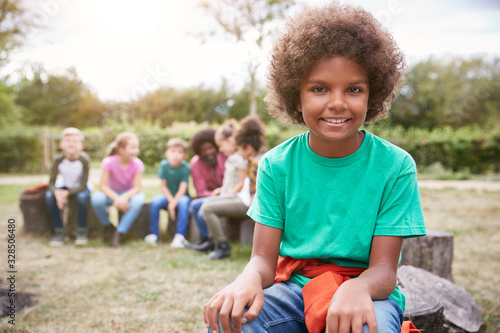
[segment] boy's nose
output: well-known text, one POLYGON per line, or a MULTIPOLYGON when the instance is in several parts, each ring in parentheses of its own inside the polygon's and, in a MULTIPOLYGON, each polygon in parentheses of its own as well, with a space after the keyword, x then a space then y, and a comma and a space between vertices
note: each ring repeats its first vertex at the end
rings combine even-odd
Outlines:
POLYGON ((346 104, 345 97, 343 91, 339 91, 333 90, 335 91, 332 91, 329 97, 329 99, 327 107, 332 110, 342 110, 346 108, 346 104))

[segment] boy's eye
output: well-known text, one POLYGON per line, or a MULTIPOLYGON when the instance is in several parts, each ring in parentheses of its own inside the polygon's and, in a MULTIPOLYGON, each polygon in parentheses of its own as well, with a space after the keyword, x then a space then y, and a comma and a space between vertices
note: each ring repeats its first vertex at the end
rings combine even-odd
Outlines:
POLYGON ((314 92, 325 92, 326 90, 324 88, 320 87, 316 87, 311 90, 314 92))
POLYGON ((348 89, 348 92, 357 93, 361 92, 362 90, 360 88, 356 87, 352 87, 348 89))

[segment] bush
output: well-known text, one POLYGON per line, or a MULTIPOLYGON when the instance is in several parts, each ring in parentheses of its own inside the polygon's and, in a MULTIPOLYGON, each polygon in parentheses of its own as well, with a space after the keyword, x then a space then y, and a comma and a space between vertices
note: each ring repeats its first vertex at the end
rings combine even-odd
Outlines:
MULTIPOLYGON (((487 174, 500 172, 500 136, 495 130, 487 131, 476 126, 469 126, 455 130, 449 127, 435 129, 431 131, 413 128, 406 130, 401 127, 390 127, 383 121, 379 124, 365 126, 365 129, 401 147, 411 154, 419 167, 423 169, 437 165, 452 172, 462 174, 487 174)), ((216 129, 221 124, 195 123, 175 123, 167 128, 143 122, 137 122, 129 126, 118 123, 112 123, 102 128, 88 128, 83 130, 85 134, 85 150, 91 157, 94 162, 102 160, 108 145, 112 142, 118 133, 124 131, 133 131, 139 136, 141 150, 138 157, 145 163, 147 173, 156 173, 159 163, 164 157, 166 142, 173 137, 179 137, 189 142, 190 138, 199 130, 210 126, 216 129)), ((19 129, 14 128, 0 133, 0 172, 28 172, 41 171, 41 145, 38 132, 41 128, 19 129)), ((305 131, 305 127, 296 127, 284 128, 272 120, 267 126, 266 131, 267 147, 270 149, 293 136, 305 131)), ((52 128, 48 131, 56 138, 60 133, 62 128, 52 128)), ((189 158, 193 157, 193 152, 189 148, 188 153, 189 158)))
POLYGON ((431 131, 423 129, 413 128, 406 130, 399 126, 391 128, 385 126, 371 125, 366 128, 371 132, 393 143, 409 152, 415 160, 418 166, 427 167, 437 163, 441 164, 444 168, 456 172, 462 171, 477 174, 497 173, 500 172, 500 135, 494 130, 487 131, 477 126, 467 126, 455 130, 450 127, 437 128, 431 131))
POLYGON ((34 172, 40 169, 42 161, 41 150, 41 146, 38 132, 36 128, 24 128, 21 130, 12 130, 14 129, 0 131, 0 172, 34 172))

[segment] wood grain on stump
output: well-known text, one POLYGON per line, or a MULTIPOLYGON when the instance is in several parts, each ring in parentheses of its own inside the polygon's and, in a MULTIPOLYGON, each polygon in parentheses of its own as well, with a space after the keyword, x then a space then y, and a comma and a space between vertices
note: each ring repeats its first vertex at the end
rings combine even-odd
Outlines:
MULTIPOLYGON (((442 305, 445 325, 455 329, 454 332, 478 332, 482 324, 482 314, 474 299, 468 292, 446 279, 442 278, 423 269, 411 266, 401 266, 398 270, 398 285, 404 290, 407 302, 405 316, 409 317, 416 316, 422 316, 427 312, 432 313, 438 305, 435 300, 439 301, 442 305)), ((421 328, 415 324, 416 328, 421 328)))

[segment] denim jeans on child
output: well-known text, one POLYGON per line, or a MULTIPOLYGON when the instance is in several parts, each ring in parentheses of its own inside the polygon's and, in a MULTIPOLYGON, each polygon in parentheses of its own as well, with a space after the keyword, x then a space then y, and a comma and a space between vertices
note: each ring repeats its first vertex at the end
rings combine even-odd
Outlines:
MULTIPOLYGON (((150 205, 150 233, 155 235, 159 238, 159 217, 161 209, 168 209, 168 201, 165 195, 161 194, 154 197, 150 205)), ((189 212, 188 208, 191 201, 190 197, 187 195, 183 195, 179 200, 177 206, 177 222, 176 233, 183 235, 185 237, 187 236, 187 232, 189 220, 189 212)))
POLYGON ((200 209, 203 203, 208 197, 201 197, 190 202, 189 209, 190 214, 194 217, 199 230, 200 236, 205 237, 207 237, 209 233, 206 223, 204 221, 201 210, 200 209))
MULTIPOLYGON (((78 226, 83 228, 87 226, 87 222, 86 220, 87 216, 88 204, 88 198, 90 194, 90 189, 86 189, 79 192, 75 195, 78 208, 78 226)), ((51 191, 47 191, 45 195, 45 199, 47 204, 48 210, 53 222, 54 228, 63 228, 63 221, 61 216, 61 212, 57 205, 57 201, 54 195, 51 191)))
MULTIPOLYGON (((291 282, 286 282, 282 283, 274 284, 270 287, 263 290, 265 298, 264 306, 257 318, 242 326, 242 332, 247 333, 257 333, 261 332, 276 333, 297 333, 302 332, 307 333, 304 315, 304 306, 301 287, 291 282)), ((388 299, 380 301, 373 301, 374 305, 378 332, 389 333, 400 333, 403 320, 403 314, 401 309, 393 299, 388 299)), ((366 324, 363 327, 363 333, 369 333, 368 328, 366 324)), ((219 323, 220 332, 224 332, 223 331, 219 323)), ((207 332, 212 333, 211 328, 207 332)))
MULTIPOLYGON (((145 200, 145 196, 143 192, 140 192, 132 197, 129 201, 130 206, 127 212, 125 212, 119 222, 117 229, 121 234, 126 234, 139 214, 141 210, 145 200)), ((108 211, 107 207, 112 205, 113 201, 109 198, 101 191, 96 191, 91 197, 91 204, 94 211, 96 215, 100 221, 102 225, 106 226, 110 224, 108 211)), ((114 191, 120 195, 126 191, 114 191)))

